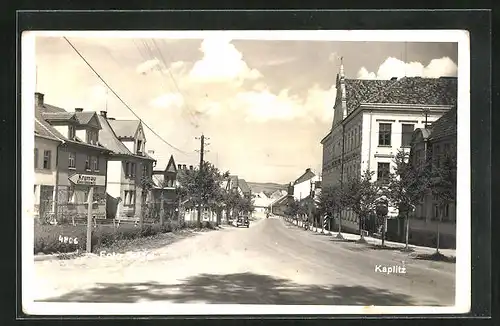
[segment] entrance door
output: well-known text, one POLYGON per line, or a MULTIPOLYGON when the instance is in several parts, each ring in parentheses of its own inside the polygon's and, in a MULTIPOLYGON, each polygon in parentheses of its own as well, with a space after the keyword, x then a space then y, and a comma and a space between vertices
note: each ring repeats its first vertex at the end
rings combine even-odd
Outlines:
POLYGON ((40 218, 45 221, 52 220, 53 216, 54 218, 53 202, 54 186, 50 186, 42 185, 40 187, 40 218))

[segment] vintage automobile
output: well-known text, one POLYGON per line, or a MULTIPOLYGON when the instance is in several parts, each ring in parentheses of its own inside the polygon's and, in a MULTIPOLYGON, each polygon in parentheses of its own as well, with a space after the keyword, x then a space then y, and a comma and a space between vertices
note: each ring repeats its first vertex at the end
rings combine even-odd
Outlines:
POLYGON ((236 226, 237 227, 243 226, 249 228, 249 217, 247 216, 241 215, 237 217, 236 226))

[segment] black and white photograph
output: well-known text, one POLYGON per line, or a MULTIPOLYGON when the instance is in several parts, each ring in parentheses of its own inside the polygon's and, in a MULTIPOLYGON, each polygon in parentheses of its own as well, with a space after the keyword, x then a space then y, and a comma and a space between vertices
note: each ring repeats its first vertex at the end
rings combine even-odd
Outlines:
POLYGON ((23 248, 23 311, 28 314, 160 314, 165 315, 214 314, 341 314, 468 313, 471 301, 470 249, 469 36, 465 30, 366 31, 29 31, 22 34, 23 248))

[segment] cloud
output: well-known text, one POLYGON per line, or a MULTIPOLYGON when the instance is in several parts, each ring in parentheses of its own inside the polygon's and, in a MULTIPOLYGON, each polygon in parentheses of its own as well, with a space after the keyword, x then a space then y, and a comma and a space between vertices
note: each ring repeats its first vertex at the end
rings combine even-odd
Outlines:
POLYGON ((232 82, 237 81, 240 83, 246 79, 255 80, 263 76, 258 70, 249 68, 244 60, 241 52, 232 44, 230 39, 217 37, 203 39, 200 49, 204 55, 202 59, 196 62, 189 73, 190 78, 194 81, 199 82, 211 83, 224 82, 232 82))
POLYGON ((298 59, 294 57, 287 57, 289 58, 284 58, 272 60, 267 61, 264 65, 265 66, 276 66, 293 62, 298 59))
POLYGON ((166 93, 152 100, 150 104, 155 107, 163 108, 176 107, 178 108, 184 105, 184 100, 181 94, 171 93, 166 93))
POLYGON ((359 70, 357 77, 360 79, 389 79, 394 77, 400 78, 405 76, 410 77, 414 77, 418 76, 420 77, 437 78, 443 76, 456 76, 458 67, 449 57, 444 57, 437 59, 433 59, 426 68, 421 62, 412 62, 406 63, 394 57, 389 57, 381 64, 377 72, 378 73, 370 72, 364 67, 359 70))
POLYGON ((158 59, 154 58, 155 59, 148 60, 138 65, 136 69, 136 72, 144 75, 156 68, 160 66, 160 62, 158 59))

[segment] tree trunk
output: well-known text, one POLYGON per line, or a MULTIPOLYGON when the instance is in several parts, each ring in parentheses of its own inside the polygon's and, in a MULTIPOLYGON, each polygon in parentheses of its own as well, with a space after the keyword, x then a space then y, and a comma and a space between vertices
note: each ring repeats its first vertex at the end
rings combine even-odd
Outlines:
POLYGON ((383 220, 382 224, 383 222, 382 234, 382 246, 386 245, 385 244, 385 240, 386 226, 386 218, 384 215, 383 220))
POLYGON ((440 229, 441 215, 441 211, 442 211, 441 207, 439 207, 438 212, 439 213, 438 216, 439 218, 437 222, 437 231, 436 248, 436 254, 439 254, 440 244, 440 229))
POLYGON ((336 238, 341 239, 343 239, 342 232, 341 234, 342 228, 341 230, 342 214, 342 210, 339 210, 338 213, 338 232, 336 238))
POLYGON ((405 248, 407 251, 409 244, 409 215, 407 211, 406 216, 406 224, 405 241, 405 248))
POLYGON ((321 233, 324 233, 324 217, 322 214, 320 217, 321 229, 321 233))

